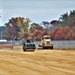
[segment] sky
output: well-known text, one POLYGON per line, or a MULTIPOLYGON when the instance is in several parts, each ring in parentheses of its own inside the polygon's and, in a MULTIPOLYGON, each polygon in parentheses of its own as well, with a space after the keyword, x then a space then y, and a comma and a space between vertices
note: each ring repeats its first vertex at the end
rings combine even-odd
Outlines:
POLYGON ((13 18, 17 17, 21 16, 19 17, 30 18, 31 22, 34 23, 42 23, 42 21, 46 21, 51 22, 53 20, 58 20, 61 16, 63 14, 67 12, 70 12, 71 10, 75 10, 75 0, 62 0, 64 1, 58 0, 0 0, 0 16, 1 14, 0 22, 0 26, 5 24, 5 23, 9 22, 9 18, 10 20, 13 16, 13 18))

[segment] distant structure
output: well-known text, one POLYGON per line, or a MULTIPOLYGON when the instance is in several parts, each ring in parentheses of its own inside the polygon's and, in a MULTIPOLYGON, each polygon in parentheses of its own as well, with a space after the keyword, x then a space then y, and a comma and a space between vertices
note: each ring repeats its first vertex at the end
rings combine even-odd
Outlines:
POLYGON ((5 34, 4 34, 7 28, 4 26, 0 26, 0 39, 5 39, 5 34))
POLYGON ((0 7, 0 40, 6 39, 5 38, 5 34, 4 34, 6 30, 6 27, 4 26, 2 26, 1 21, 1 14, 2 16, 1 11, 2 11, 0 7))

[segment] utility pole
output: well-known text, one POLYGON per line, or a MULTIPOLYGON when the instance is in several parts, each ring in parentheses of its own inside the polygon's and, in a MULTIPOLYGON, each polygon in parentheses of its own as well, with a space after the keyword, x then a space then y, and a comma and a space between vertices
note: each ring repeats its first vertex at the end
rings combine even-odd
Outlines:
MULTIPOLYGON (((2 40, 3 38, 3 32, 1 30, 0 34, 2 40)), ((1 7, 0 9, 0 27, 1 25, 1 7)))
MULTIPOLYGON (((1 7, 0 9, 0 26, 1 24, 1 7)), ((2 38, 2 32, 0 32, 1 40, 2 38)))
POLYGON ((0 26, 1 24, 1 7, 0 9, 0 26))

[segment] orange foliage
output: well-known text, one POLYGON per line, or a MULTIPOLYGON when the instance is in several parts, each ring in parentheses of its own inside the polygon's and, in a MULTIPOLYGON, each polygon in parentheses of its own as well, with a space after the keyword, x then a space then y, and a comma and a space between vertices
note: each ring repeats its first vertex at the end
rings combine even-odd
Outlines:
POLYGON ((65 40, 75 40, 75 32, 71 29, 69 33, 66 35, 65 40))
POLYGON ((72 40, 75 40, 75 32, 73 32, 72 35, 72 40))
POLYGON ((65 34, 61 31, 60 30, 56 32, 58 33, 55 34, 55 40, 64 40, 65 36, 65 34))
POLYGON ((75 40, 75 27, 71 28, 68 26, 64 27, 66 28, 61 27, 57 27, 53 30, 55 31, 47 31, 49 30, 42 31, 38 31, 40 30, 35 31, 34 36, 37 40, 41 40, 41 38, 45 35, 49 35, 51 38, 51 40, 75 40))
POLYGON ((64 31, 65 34, 68 34, 70 32, 71 28, 69 26, 65 26, 64 31))
POLYGON ((25 32, 22 37, 23 38, 27 39, 29 36, 30 35, 26 32, 25 32))
POLYGON ((36 41, 37 40, 41 40, 41 39, 43 35, 42 31, 35 31, 34 36, 36 41))

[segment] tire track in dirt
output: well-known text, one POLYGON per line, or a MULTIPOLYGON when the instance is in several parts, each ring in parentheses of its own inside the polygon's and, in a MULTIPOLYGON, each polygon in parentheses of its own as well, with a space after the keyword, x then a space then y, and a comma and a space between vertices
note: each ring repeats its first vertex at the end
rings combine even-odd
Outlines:
POLYGON ((0 52, 0 74, 1 72, 3 73, 4 71, 4 74, 15 75, 19 74, 23 75, 21 74, 25 75, 23 74, 34 75, 51 75, 49 74, 53 75, 57 75, 55 74, 60 75, 75 75, 74 69, 75 71, 75 65, 74 67, 75 63, 73 62, 75 62, 74 58, 75 59, 74 55, 75 56, 73 52, 73 58, 72 55, 72 51, 71 53, 69 52, 59 51, 53 50, 55 51, 43 51, 27 52, 22 52, 18 51, 17 53, 17 51, 13 52, 13 51, 0 52))

